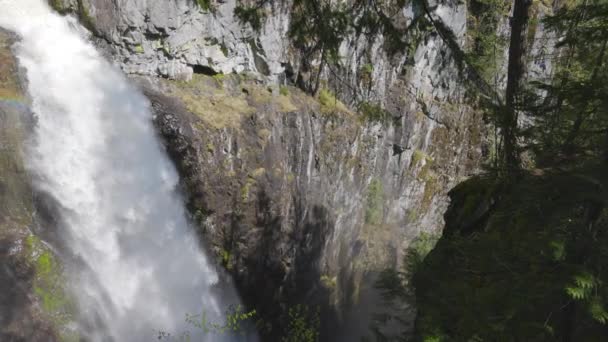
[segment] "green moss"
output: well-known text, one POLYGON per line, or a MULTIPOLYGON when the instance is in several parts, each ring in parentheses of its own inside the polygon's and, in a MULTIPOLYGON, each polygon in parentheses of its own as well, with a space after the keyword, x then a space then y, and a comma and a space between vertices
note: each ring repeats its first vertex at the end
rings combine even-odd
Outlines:
POLYGON ((50 6, 56 11, 61 14, 63 14, 65 11, 64 5, 62 0, 50 0, 49 3, 50 6))
POLYGON ((325 88, 322 88, 319 92, 318 99, 321 106, 321 110, 326 114, 346 113, 350 113, 347 107, 340 101, 336 97, 332 92, 325 88))
POLYGON ((433 172, 433 160, 429 158, 427 159, 426 159, 425 163, 418 174, 417 177, 420 181, 427 182, 431 179, 435 177, 435 175, 433 172))
POLYGON ((391 116, 389 112, 385 110, 378 104, 367 102, 363 102, 359 104, 358 109, 359 113, 361 114, 363 119, 373 122, 385 122, 389 120, 391 116))
POLYGON ((416 167, 422 163, 422 162, 429 163, 432 159, 424 152, 422 150, 416 149, 412 154, 410 165, 411 169, 416 167))
POLYGON ((89 11, 88 4, 85 3, 86 0, 78 0, 77 5, 78 3, 78 18, 82 25, 92 32, 96 32, 94 21, 89 11))
POLYGON ((202 9, 206 11, 212 10, 211 9, 211 0, 196 0, 197 5, 202 9))
POLYGON ((287 181, 291 183, 292 182, 295 180, 295 174, 291 172, 290 171, 287 175, 287 181))
POLYGON ((215 146, 212 142, 208 142, 206 146, 207 151, 212 154, 215 152, 215 146))
POLYGON ((139 44, 134 47, 134 52, 140 54, 146 53, 145 52, 144 47, 140 44, 139 44))
MULTIPOLYGON (((458 218, 463 218, 472 217, 479 206, 490 201, 501 188, 502 187, 502 183, 495 179, 484 177, 475 177, 459 184, 451 190, 449 194, 452 202, 458 205, 457 209, 453 210, 457 215, 458 218)), ((452 219, 455 221, 460 221, 457 219, 452 219)))
POLYGON ((381 181, 377 179, 373 179, 368 187, 366 207, 365 216, 365 223, 373 225, 377 225, 381 223, 383 216, 383 210, 384 192, 383 185, 381 181))
POLYGON ((244 202, 248 201, 250 197, 250 193, 252 186, 256 185, 256 179, 252 177, 248 177, 244 185, 242 186, 241 191, 241 200, 244 202))
POLYGON ((289 94, 289 88, 286 86, 280 86, 279 91, 280 95, 284 96, 288 96, 289 94))
POLYGON ((371 64, 364 64, 361 68, 361 72, 363 73, 370 74, 373 72, 373 65, 371 64))
POLYGON ((61 341, 74 341, 78 340, 78 334, 66 327, 73 321, 73 317, 75 310, 75 305, 72 299, 67 293, 65 286, 66 281, 64 277, 63 270, 60 263, 52 252, 34 235, 30 235, 24 240, 25 252, 29 257, 29 262, 33 267, 35 275, 33 284, 34 294, 39 300, 44 313, 54 325, 61 336, 61 341))
POLYGON ((424 184, 424 190, 422 199, 421 204, 421 212, 425 212, 429 209, 436 194, 441 190, 435 175, 429 175, 424 184))
POLYGON ((220 256, 222 264, 227 270, 231 270, 233 266, 232 263, 232 255, 229 250, 223 249, 220 252, 220 256))
POLYGON ((321 89, 319 93, 319 100, 322 106, 333 106, 337 101, 336 97, 329 90, 325 89, 321 89))
MULTIPOLYGON (((250 106, 244 94, 235 95, 226 91, 223 87, 219 87, 218 82, 218 78, 200 75, 194 75, 193 79, 189 82, 164 80, 169 94, 180 99, 189 111, 195 114, 211 127, 218 129, 239 127, 243 116, 254 112, 255 108, 250 106)), ((227 75, 217 77, 223 80, 227 75)))
POLYGON ((323 275, 320 277, 320 281, 323 286, 328 289, 335 289, 337 285, 337 277, 332 277, 327 275, 323 275))
POLYGON ((363 64, 359 70, 359 80, 365 84, 370 85, 371 85, 373 70, 373 65, 369 64, 363 64))
POLYGON ((266 171, 265 168, 261 167, 262 168, 258 168, 251 172, 250 177, 254 178, 258 178, 265 174, 266 171))
POLYGON ((213 79, 217 81, 218 85, 223 85, 223 83, 226 77, 226 75, 222 73, 218 73, 214 75, 213 74, 213 79))
POLYGON ((418 218, 418 210, 414 209, 416 208, 412 208, 407 210, 407 216, 408 222, 415 222, 418 218))

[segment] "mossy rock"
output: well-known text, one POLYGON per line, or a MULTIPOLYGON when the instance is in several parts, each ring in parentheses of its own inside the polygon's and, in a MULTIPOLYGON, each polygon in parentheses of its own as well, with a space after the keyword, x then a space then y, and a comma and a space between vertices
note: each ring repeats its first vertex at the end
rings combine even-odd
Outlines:
POLYGON ((501 186, 501 181, 491 176, 476 176, 459 184, 448 193, 451 203, 445 215, 446 223, 444 234, 451 234, 457 232, 470 232, 476 229, 481 222, 496 202, 501 186))
POLYGON ((608 240, 608 168, 604 165, 567 172, 547 172, 542 175, 523 174, 517 180, 501 181, 488 176, 474 178, 460 184, 450 192, 452 203, 446 217, 446 230, 436 246, 426 259, 414 278, 418 315, 416 323, 416 341, 423 341, 427 338, 436 338, 440 341, 562 341, 566 335, 570 341, 602 341, 606 339, 606 325, 602 322, 607 300, 604 285, 608 279, 603 271, 608 240), (575 287, 582 282, 593 288, 594 294, 588 299, 575 287), (576 315, 570 314, 569 305, 576 307, 576 315))
POLYGON ((271 91, 266 87, 246 78, 242 75, 232 74, 219 74, 210 76, 195 74, 191 81, 160 80, 163 91, 180 100, 189 112, 193 113, 203 121, 205 127, 217 129, 240 129, 243 120, 258 112, 263 112, 271 114, 290 113, 315 105, 313 98, 308 98, 298 91, 292 91, 285 95, 271 91))
POLYGON ((50 248, 43 243, 40 239, 33 235, 29 235, 25 240, 24 252, 28 260, 34 271, 33 290, 40 303, 43 313, 50 322, 52 322, 59 335, 61 341, 79 341, 79 333, 69 327, 73 325, 76 306, 73 298, 69 295, 65 286, 67 284, 62 265, 50 248))

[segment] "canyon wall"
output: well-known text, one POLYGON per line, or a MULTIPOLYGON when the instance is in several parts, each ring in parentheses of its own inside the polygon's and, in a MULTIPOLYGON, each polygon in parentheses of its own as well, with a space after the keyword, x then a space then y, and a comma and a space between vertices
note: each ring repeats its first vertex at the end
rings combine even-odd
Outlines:
MULTIPOLYGON (((480 169, 481 164, 491 156, 491 142, 487 137, 487 114, 479 107, 479 97, 488 97, 504 83, 504 75, 493 85, 471 76, 464 55, 468 48, 470 14, 468 3, 454 0, 425 2, 432 13, 424 14, 420 7, 410 3, 397 13, 395 21, 406 27, 421 15, 429 15, 440 26, 415 29, 408 48, 397 53, 386 51, 387 37, 381 33, 371 38, 352 34, 340 45, 341 68, 327 68, 321 73, 323 91, 315 99, 293 86, 299 80, 311 84, 314 72, 303 66, 309 62, 287 37, 291 21, 291 1, 265 4, 266 17, 259 31, 238 20, 233 11, 240 5, 235 0, 211 1, 207 9, 190 0, 153 1, 137 0, 57 0, 49 2, 60 12, 77 16, 96 42, 117 65, 145 90, 156 112, 155 124, 182 176, 182 187, 191 213, 209 250, 217 256, 217 263, 233 276, 245 302, 272 322, 263 335, 279 336, 289 307, 299 302, 321 306, 325 340, 351 340, 367 334, 370 313, 375 312, 379 299, 372 286, 378 271, 401 262, 409 241, 421 232, 441 233, 444 213, 448 204, 447 190, 480 169), (361 103, 371 103, 382 115, 354 109, 361 103)), ((531 39, 533 55, 544 55, 542 25, 538 25, 531 39)), ((538 59, 530 58, 530 68, 540 79, 550 71, 550 66, 541 65, 538 59)), ((508 37, 508 13, 502 17, 496 34, 508 37)))

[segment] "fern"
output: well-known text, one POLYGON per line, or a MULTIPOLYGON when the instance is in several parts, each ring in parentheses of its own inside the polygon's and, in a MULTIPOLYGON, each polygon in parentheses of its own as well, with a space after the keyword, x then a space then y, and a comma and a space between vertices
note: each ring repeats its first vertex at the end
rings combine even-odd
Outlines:
POLYGON ((596 296, 592 299, 590 301, 588 306, 589 312, 594 320, 595 320, 603 324, 604 324, 608 323, 608 313, 605 309, 601 302, 600 298, 596 296))
POLYGON ((579 274, 574 277, 574 284, 566 287, 566 291, 568 295, 572 298, 576 300, 583 300, 588 299, 591 294, 593 289, 598 285, 598 281, 596 280, 594 276, 586 272, 579 274))

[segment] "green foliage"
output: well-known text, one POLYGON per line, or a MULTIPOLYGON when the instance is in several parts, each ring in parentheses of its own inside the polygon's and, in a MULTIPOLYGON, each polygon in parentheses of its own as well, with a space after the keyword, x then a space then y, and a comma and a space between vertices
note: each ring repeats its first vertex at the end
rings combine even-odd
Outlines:
POLYGON ((505 37, 497 36, 499 21, 507 15, 511 6, 508 1, 500 0, 472 0, 468 2, 469 12, 467 32, 469 40, 469 50, 467 57, 472 66, 476 68, 483 76, 486 80, 490 81, 495 73, 499 72, 503 52, 507 42, 505 37))
POLYGON ((427 256, 435 246, 439 239, 438 235, 430 233, 423 232, 419 234, 419 235, 410 245, 406 253, 405 261, 406 270, 407 274, 413 275, 419 270, 427 256))
POLYGON ((280 86, 279 91, 280 95, 284 96, 288 96, 290 92, 289 93, 289 88, 286 86, 280 86))
POLYGON ((330 107, 335 105, 337 101, 335 95, 328 90, 324 88, 319 92, 319 102, 320 102, 322 106, 330 107))
POLYGON ((605 285, 608 277, 602 270, 608 253, 608 225, 608 182, 606 164, 545 176, 525 176, 520 182, 495 185, 490 181, 481 182, 477 179, 469 180, 451 192, 452 204, 446 216, 447 225, 442 238, 425 260, 412 267, 414 275, 413 281, 419 313, 416 326, 416 338, 421 340, 428 336, 440 336, 446 341, 516 341, 520 340, 549 341, 563 340, 566 335, 573 341, 599 341, 605 338, 605 325, 608 321, 608 289, 605 285), (484 187, 490 187, 488 191, 479 194, 484 187))
MULTIPOLYGON (((497 121, 501 128, 513 128, 517 137, 510 146, 519 155, 524 148, 534 155, 532 164, 543 168, 530 173, 519 171, 515 177, 476 177, 460 184, 450 192, 451 204, 445 216, 446 224, 442 237, 431 252, 422 243, 421 253, 407 254, 404 270, 386 270, 379 279, 378 285, 387 300, 407 304, 415 299, 418 310, 414 341, 603 341, 607 339, 608 311, 608 277, 604 265, 608 257, 608 112, 608 2, 602 0, 568 1, 553 15, 543 20, 543 25, 560 37, 550 61, 555 76, 551 79, 524 84, 525 77, 508 77, 518 85, 511 89, 510 104, 493 103, 497 119, 508 109, 515 113, 525 112, 533 117, 532 124, 520 131, 516 119, 513 127, 497 121), (517 146, 518 139, 525 142, 526 147, 517 146)), ((473 0, 469 2, 471 39, 466 61, 473 69, 482 71, 485 79, 491 79, 499 64, 493 50, 502 51, 502 42, 494 33, 508 1, 473 0)), ((522 22, 517 23, 523 41, 532 42, 538 25, 534 2, 527 32, 522 29, 522 22)), ((382 314, 376 322, 380 327, 390 321, 407 322, 408 312, 396 310, 396 315, 382 314)), ((378 341, 406 340, 404 335, 387 336, 377 327, 378 341)), ((520 43, 513 44, 519 52, 509 56, 511 65, 523 59, 520 43)), ((411 164, 414 168, 424 159, 424 155, 414 153, 411 164)), ((507 155, 504 131, 503 144, 497 145, 496 154, 507 155)), ((419 178, 433 180, 433 172, 427 175, 419 178)), ((445 33, 440 24, 433 24, 441 33, 445 33)))
POLYGON ((53 0, 49 1, 49 3, 50 7, 59 13, 64 13, 66 9, 64 7, 63 0, 53 0))
POLYGON ((360 72, 363 74, 370 75, 372 74, 373 70, 373 65, 369 64, 364 64, 361 68, 360 72))
POLYGON ((382 123, 387 121, 391 118, 391 114, 385 110, 378 104, 363 101, 359 104, 358 109, 359 112, 365 120, 372 122, 380 122, 382 123))
POLYGON ((360 81, 366 84, 370 84, 372 80, 373 70, 373 65, 368 63, 363 65, 362 66, 359 71, 359 77, 360 81))
POLYGON ((337 285, 337 277, 331 277, 327 275, 323 275, 320 277, 320 281, 323 286, 328 289, 335 289, 337 285))
MULTIPOLYGON (((257 313, 255 310, 247 311, 240 305, 231 305, 226 311, 224 317, 223 322, 219 323, 210 320, 206 312, 196 315, 186 314, 186 322, 197 331, 210 335, 240 335, 244 336, 249 333, 248 328, 256 317, 257 313)), ((191 342, 191 331, 186 331, 174 336, 171 332, 159 331, 157 335, 158 340, 167 340, 185 342, 191 342)))
POLYGON ((377 179, 373 179, 370 183, 367 191, 367 195, 365 217, 365 223, 372 225, 377 225, 382 223, 384 202, 384 189, 381 180, 377 179))
POLYGON ((187 315, 186 321, 191 325, 207 333, 214 333, 218 334, 231 333, 235 333, 244 334, 243 323, 252 320, 256 315, 256 310, 245 312, 242 306, 238 305, 229 307, 225 314, 225 321, 222 323, 213 322, 209 320, 206 313, 203 313, 199 315, 187 315))
POLYGON ((595 296, 588 301, 588 310, 592 318, 598 322, 604 325, 608 323, 608 313, 606 310, 602 300, 600 297, 595 296))
POLYGON ((222 73, 218 73, 212 76, 212 77, 220 86, 224 84, 223 83, 226 77, 226 75, 222 73))
MULTIPOLYGON (((415 306, 414 288, 412 285, 412 279, 422 266, 425 259, 437 243, 439 236, 432 234, 423 232, 411 242, 407 250, 403 259, 403 268, 400 270, 391 268, 383 270, 376 281, 375 287, 379 290, 385 304, 385 308, 389 307, 388 313, 376 314, 372 323, 372 330, 375 336, 378 341, 407 341, 408 332, 387 333, 383 331, 383 327, 387 326, 392 322, 405 322, 410 314, 410 308, 415 306)), ((423 341, 435 341, 434 337, 426 337, 423 341)))
POLYGON ((212 10, 211 9, 211 0, 196 0, 197 5, 202 9, 206 11, 212 10))
POLYGON ((605 81, 608 77, 608 3, 600 0, 591 0, 584 2, 573 2, 562 8, 553 16, 547 18, 543 21, 547 29, 562 37, 556 47, 559 52, 553 61, 555 75, 550 81, 532 82, 524 96, 522 107, 535 117, 537 124, 522 132, 523 136, 533 142, 529 147, 535 155, 539 165, 543 166, 577 160, 574 165, 582 159, 592 159, 607 152, 608 116, 608 86, 605 81))
POLYGON ((232 257, 231 252, 225 249, 222 249, 220 253, 221 261, 222 265, 228 270, 231 270, 233 266, 232 261, 232 257))
POLYGON ((318 99, 321 106, 321 111, 326 114, 345 113, 349 113, 348 108, 339 100, 336 97, 331 91, 323 87, 318 94, 318 99))
POLYGON ((430 158, 427 154, 422 151, 422 150, 417 149, 413 152, 410 164, 410 168, 413 168, 417 166, 422 162, 425 161, 430 158))
POLYGON ((286 335, 282 338, 282 342, 315 342, 319 341, 319 332, 320 322, 319 309, 312 310, 307 306, 299 304, 290 308, 288 314, 289 320, 286 335))
MULTIPOLYGON (((246 310, 240 305, 231 305, 225 312, 221 322, 212 321, 206 312, 197 315, 189 314, 186 315, 186 323, 195 330, 192 331, 188 330, 175 334, 171 332, 159 331, 156 334, 157 339, 161 340, 185 342, 191 342, 193 333, 202 333, 207 336, 231 335, 232 336, 250 336, 255 333, 255 328, 266 327, 273 324, 258 315, 256 310, 246 310)), ((284 321, 285 327, 282 333, 281 342, 319 342, 320 317, 320 312, 318 307, 312 309, 308 305, 298 304, 289 307, 284 321)), ((328 276, 326 281, 335 287, 335 280, 330 280, 328 276)))
POLYGON ((425 259, 435 246, 440 237, 432 233, 421 232, 410 244, 405 254, 403 262, 403 270, 387 269, 381 273, 376 283, 376 287, 380 290, 385 301, 389 302, 395 300, 401 299, 407 301, 413 301, 412 297, 414 289, 411 285, 411 281, 413 276, 422 266, 425 259))
POLYGON ((252 29, 258 32, 261 30, 265 14, 262 8, 265 2, 261 2, 259 5, 248 7, 250 6, 245 6, 240 3, 235 7, 234 11, 234 15, 238 18, 241 23, 248 24, 252 27, 252 29))

